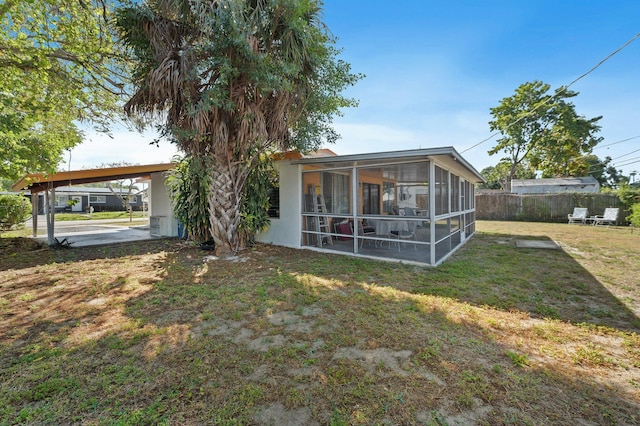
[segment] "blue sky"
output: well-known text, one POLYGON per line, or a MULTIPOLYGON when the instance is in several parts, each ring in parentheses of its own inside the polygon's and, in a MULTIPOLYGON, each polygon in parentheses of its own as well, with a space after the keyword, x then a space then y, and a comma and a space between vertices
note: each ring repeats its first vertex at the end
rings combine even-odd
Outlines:
MULTIPOLYGON (((537 80, 550 84, 553 89, 568 84, 593 67, 640 32, 640 1, 450 1, 325 0, 324 21, 337 39, 337 46, 343 50, 341 57, 352 65, 352 70, 367 76, 346 94, 359 100, 359 107, 345 110, 343 116, 335 119, 334 124, 343 139, 327 147, 339 154, 348 154, 446 146, 453 146, 479 170, 498 162, 501 155, 489 156, 486 152, 495 145, 495 138, 469 149, 492 134, 489 130, 490 108, 497 106, 502 98, 510 96, 521 83, 537 80)), ((640 105, 640 37, 570 88, 580 93, 573 101, 579 114, 589 118, 602 115, 600 135, 605 145, 630 138, 634 139, 593 150, 601 158, 609 155, 626 174, 634 170, 640 171, 640 136, 640 105)), ((139 137, 125 133, 116 133, 113 140, 96 135, 72 153, 72 168, 90 167, 99 153, 119 157, 110 161, 124 160, 133 163, 146 163, 170 160, 173 150, 171 146, 149 147, 146 141, 153 136, 139 137)))

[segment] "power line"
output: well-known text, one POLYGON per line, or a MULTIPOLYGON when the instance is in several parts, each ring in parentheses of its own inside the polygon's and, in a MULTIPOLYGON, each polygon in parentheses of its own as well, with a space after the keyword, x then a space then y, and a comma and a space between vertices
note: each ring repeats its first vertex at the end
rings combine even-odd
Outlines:
POLYGON ((624 167, 632 164, 639 163, 640 163, 640 157, 635 157, 635 158, 627 160, 627 161, 631 160, 635 160, 634 161, 626 162, 628 163, 619 164, 616 166, 614 167, 624 167))
POLYGON ((593 171, 600 170, 611 167, 615 169, 620 169, 621 167, 625 167, 633 164, 640 163, 640 157, 635 157, 628 159, 622 160, 626 162, 616 164, 610 163, 605 164, 601 162, 588 167, 589 170, 593 169, 593 171))
POLYGON ((632 140, 638 138, 640 138, 640 135, 636 136, 634 136, 629 138, 618 141, 603 145, 596 146, 595 148, 603 148, 607 147, 632 140))
MULTIPOLYGON (((537 109, 546 104, 562 93, 567 91, 571 86, 597 69, 608 60, 625 48, 638 38, 640 37, 640 33, 638 33, 624 44, 620 47, 608 55, 593 67, 572 81, 567 85, 562 87, 555 95, 548 98, 537 106, 527 114, 524 115, 508 125, 507 128, 511 127, 530 115, 534 113, 537 109)), ((474 145, 460 152, 464 153, 488 141, 500 133, 501 132, 495 132, 488 137, 474 145)))
POLYGON ((574 80, 568 85, 566 87, 567 89, 572 85, 592 72, 599 67, 605 62, 616 54, 618 53, 629 45, 636 39, 640 37, 640 33, 638 33, 623 45, 619 48, 610 54, 589 70, 574 80))
MULTIPOLYGON (((633 154, 639 151, 640 151, 640 149, 639 149, 632 151, 628 153, 617 157, 612 159, 613 160, 617 160, 623 157, 625 157, 629 155, 633 154)), ((626 161, 625 159, 624 161, 626 161)))
POLYGON ((626 160, 624 161, 630 161, 620 164, 611 164, 611 163, 604 165, 606 164, 601 163, 595 164, 588 167, 588 170, 595 172, 598 171, 602 171, 606 168, 612 167, 618 171, 621 167, 625 167, 633 164, 640 163, 640 157, 634 157, 634 158, 626 160))

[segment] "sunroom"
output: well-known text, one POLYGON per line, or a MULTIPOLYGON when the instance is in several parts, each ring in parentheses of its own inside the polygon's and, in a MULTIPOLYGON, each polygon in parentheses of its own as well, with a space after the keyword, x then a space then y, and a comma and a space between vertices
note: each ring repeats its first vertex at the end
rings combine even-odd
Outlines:
POLYGON ((279 205, 267 231, 258 236, 260 241, 289 246, 342 253, 351 255, 432 265, 438 265, 475 233, 474 184, 484 181, 482 176, 451 147, 438 148, 340 156, 325 156, 282 160, 277 163, 280 173, 279 205))

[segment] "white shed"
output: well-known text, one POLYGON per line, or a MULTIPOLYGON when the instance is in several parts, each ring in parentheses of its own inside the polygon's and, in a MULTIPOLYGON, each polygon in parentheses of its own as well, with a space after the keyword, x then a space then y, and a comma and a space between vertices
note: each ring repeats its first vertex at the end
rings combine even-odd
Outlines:
POLYGON ((546 178, 538 179, 514 179, 511 183, 511 192, 517 194, 552 194, 572 192, 589 193, 595 193, 599 192, 600 186, 597 180, 591 176, 585 177, 546 178))

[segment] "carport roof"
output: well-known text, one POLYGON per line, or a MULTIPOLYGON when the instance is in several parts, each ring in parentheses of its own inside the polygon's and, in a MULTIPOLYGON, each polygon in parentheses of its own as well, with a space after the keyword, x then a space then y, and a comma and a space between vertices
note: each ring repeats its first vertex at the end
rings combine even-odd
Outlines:
POLYGON ((176 164, 170 163, 162 163, 164 164, 141 165, 106 168, 93 169, 59 172, 47 175, 43 174, 31 174, 27 175, 14 184, 11 188, 15 191, 29 190, 33 193, 44 191, 48 189, 69 185, 108 181, 120 179, 125 179, 143 177, 147 177, 152 173, 168 171, 174 168, 176 164))

